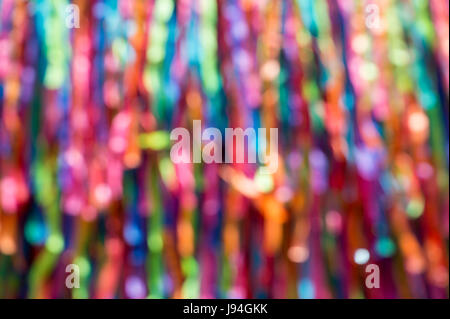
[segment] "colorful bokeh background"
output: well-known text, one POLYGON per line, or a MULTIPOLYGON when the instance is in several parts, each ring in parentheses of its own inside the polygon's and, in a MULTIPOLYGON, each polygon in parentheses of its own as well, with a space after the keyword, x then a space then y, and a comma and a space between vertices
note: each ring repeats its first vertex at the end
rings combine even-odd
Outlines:
POLYGON ((448 0, 390 0, 368 1, 342 0, 83 0, 0 0, 0 298, 448 298, 449 174, 449 4, 448 0), (205 127, 279 128, 279 169, 273 174, 261 174, 261 164, 174 164, 170 159, 170 131, 177 126, 191 129, 193 120, 201 120, 205 127), (66 288, 66 266, 75 263, 80 269, 80 288, 66 288), (380 288, 367 288, 366 265, 379 266, 380 288), (67 28, 68 4, 77 4, 80 13, 79 28, 67 28))

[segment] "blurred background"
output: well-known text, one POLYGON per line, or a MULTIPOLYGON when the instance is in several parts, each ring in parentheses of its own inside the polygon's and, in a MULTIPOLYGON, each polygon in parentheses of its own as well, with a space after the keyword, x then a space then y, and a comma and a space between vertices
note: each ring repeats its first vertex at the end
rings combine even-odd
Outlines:
POLYGON ((125 0, 0 0, 0 298, 448 298, 449 173, 449 0, 390 0, 368 1, 336 0, 125 0), (260 164, 174 164, 170 159, 170 131, 175 127, 192 128, 192 120, 201 120, 204 127, 278 128, 278 170, 273 174, 262 174, 260 164), (79 288, 66 287, 68 264, 79 268, 79 288), (367 277, 379 273, 379 288, 367 286, 367 277), (365 272, 370 264, 378 266, 379 272, 365 272))

